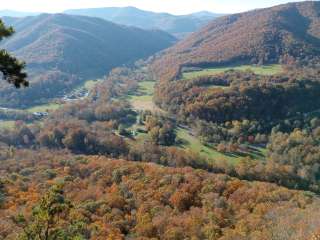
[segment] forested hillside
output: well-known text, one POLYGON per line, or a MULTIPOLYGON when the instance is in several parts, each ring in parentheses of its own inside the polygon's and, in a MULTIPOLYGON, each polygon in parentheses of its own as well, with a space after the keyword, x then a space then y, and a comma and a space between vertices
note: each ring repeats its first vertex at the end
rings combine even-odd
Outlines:
POLYGON ((60 152, 51 152, 43 150, 38 152, 28 151, 17 151, 13 157, 2 161, 0 169, 1 176, 0 181, 1 200, 0 205, 0 239, 15 239, 19 233, 21 238, 38 232, 46 225, 31 225, 44 222, 37 210, 60 218, 53 218, 48 228, 49 236, 53 236, 54 231, 60 230, 61 236, 80 236, 84 239, 218 239, 224 240, 239 239, 250 239, 261 240, 280 239, 287 240, 291 239, 308 240, 317 233, 319 213, 317 209, 319 201, 311 195, 289 190, 266 183, 241 181, 223 174, 211 174, 204 171, 197 171, 190 168, 166 168, 151 164, 140 164, 120 160, 116 161, 101 157, 74 156, 60 152), (56 188, 48 189, 55 183, 63 192, 56 188), (50 207, 55 210, 50 213, 50 207), (52 206, 44 203, 52 203, 52 206))
POLYGON ((291 3, 266 9, 256 10, 248 12, 226 16, 213 21, 207 26, 169 49, 154 65, 156 73, 163 79, 173 79, 178 77, 181 73, 182 68, 188 66, 208 67, 229 64, 254 64, 285 63, 294 60, 303 62, 320 56, 320 41, 319 18, 320 4, 318 1, 309 1, 311 2, 291 3))
POLYGON ((188 125, 206 147, 202 151, 214 149, 229 156, 244 156, 245 152, 261 147, 267 149, 266 154, 241 160, 232 167, 218 166, 218 169, 241 178, 274 182, 289 187, 318 191, 319 184, 318 165, 316 159, 318 155, 318 124, 320 104, 317 100, 320 96, 319 50, 320 42, 319 22, 320 4, 315 2, 290 3, 266 9, 262 9, 221 18, 214 21, 202 30, 167 50, 152 63, 152 71, 159 81, 155 88, 154 102, 161 108, 177 118, 184 124, 188 125))
POLYGON ((7 18, 8 23, 15 28, 16 34, 8 40, 1 43, 0 47, 9 50, 22 60, 26 61, 32 87, 19 92, 19 93, 6 86, 1 86, 1 96, 0 101, 1 105, 14 106, 25 105, 35 103, 36 99, 40 99, 57 96, 63 91, 67 90, 80 83, 85 79, 101 77, 114 67, 131 62, 140 58, 146 57, 169 46, 175 42, 175 38, 168 34, 157 30, 142 30, 137 28, 121 26, 101 19, 78 16, 72 16, 61 14, 52 15, 44 14, 34 17, 29 17, 18 19, 7 18))
POLYGON ((298 114, 312 112, 319 109, 320 105, 317 100, 319 95, 319 77, 320 37, 319 24, 320 2, 303 2, 301 3, 290 3, 270 8, 257 10, 228 16, 217 19, 197 33, 168 49, 152 63, 152 69, 155 76, 160 80, 156 87, 154 100, 158 106, 191 122, 197 119, 219 123, 237 120, 277 121, 294 117, 298 114))
POLYGON ((158 105, 168 110, 172 113, 178 114, 191 121, 197 119, 215 122, 223 122, 246 119, 251 120, 266 120, 271 121, 295 117, 299 113, 307 113, 320 109, 320 102, 318 101, 320 86, 319 71, 315 65, 314 68, 298 68, 275 75, 269 76, 264 76, 251 72, 231 71, 210 76, 195 77, 189 80, 167 81, 162 81, 158 86, 155 93, 155 100, 158 105))

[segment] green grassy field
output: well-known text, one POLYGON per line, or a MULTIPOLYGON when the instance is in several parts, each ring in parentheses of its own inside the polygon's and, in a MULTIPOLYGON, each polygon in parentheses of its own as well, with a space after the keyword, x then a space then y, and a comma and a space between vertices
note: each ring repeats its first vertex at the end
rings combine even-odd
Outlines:
POLYGON ((240 159, 239 157, 228 155, 230 156, 220 153, 212 148, 210 148, 202 144, 199 139, 194 136, 191 135, 187 130, 180 128, 179 128, 177 132, 177 138, 183 140, 184 143, 178 147, 180 147, 185 149, 189 149, 200 154, 202 157, 213 160, 213 159, 218 160, 225 160, 232 164, 237 164, 240 159))
POLYGON ((183 79, 191 79, 193 78, 202 76, 219 74, 225 72, 229 70, 234 70, 243 71, 250 70, 254 72, 255 74, 264 75, 273 75, 282 72, 282 66, 278 64, 274 64, 272 65, 266 65, 262 66, 248 65, 233 66, 227 67, 221 67, 211 68, 205 69, 201 71, 196 71, 183 73, 183 79))
POLYGON ((153 112, 162 112, 162 110, 160 109, 154 104, 153 99, 154 90, 155 82, 153 81, 141 81, 143 82, 139 82, 138 90, 136 93, 132 94, 132 93, 124 97, 131 103, 131 104, 134 110, 141 111, 149 110, 153 112))
POLYGON ((206 145, 202 144, 200 140, 194 136, 191 135, 186 129, 178 128, 177 133, 177 137, 183 141, 183 143, 179 147, 186 149, 189 149, 200 154, 202 157, 206 158, 210 161, 211 160, 225 160, 234 165, 238 163, 244 157, 250 157, 255 160, 264 159, 266 153, 265 149, 252 146, 249 147, 251 148, 250 152, 244 153, 242 155, 238 154, 227 154, 221 153, 217 151, 212 147, 204 146, 206 145))
POLYGON ((13 129, 15 125, 15 121, 0 121, 0 129, 13 129))
POLYGON ((91 91, 97 83, 101 81, 102 80, 98 79, 96 80, 88 80, 83 83, 74 89, 74 91, 80 90, 80 89, 84 88, 89 91, 91 91))
POLYGON ((57 110, 61 105, 62 104, 53 103, 49 103, 47 104, 36 106, 25 110, 27 110, 27 111, 32 113, 35 112, 44 112, 57 110))
POLYGON ((142 81, 144 82, 139 82, 138 91, 137 93, 130 95, 128 95, 129 100, 136 101, 134 100, 145 101, 152 101, 154 90, 155 82, 153 81, 142 81))
POLYGON ((85 88, 89 91, 93 89, 95 85, 100 81, 98 80, 89 80, 84 83, 84 88, 85 88))
MULTIPOLYGON (((215 160, 224 160, 233 165, 238 164, 240 160, 244 157, 250 156, 251 158, 256 160, 264 158, 265 153, 264 149, 256 148, 252 147, 254 151, 245 154, 241 156, 236 154, 224 154, 219 152, 211 147, 206 146, 200 142, 200 140, 194 136, 193 137, 187 129, 177 128, 177 140, 182 142, 176 145, 176 147, 187 150, 188 149, 196 153, 200 154, 200 156, 208 160, 209 162, 215 160)), ((136 142, 144 142, 148 138, 148 134, 144 133, 138 133, 134 138, 136 142)), ((135 130, 138 128, 135 126, 133 126, 128 129, 131 130, 135 130)), ((144 126, 140 125, 137 127, 144 130, 144 126)))

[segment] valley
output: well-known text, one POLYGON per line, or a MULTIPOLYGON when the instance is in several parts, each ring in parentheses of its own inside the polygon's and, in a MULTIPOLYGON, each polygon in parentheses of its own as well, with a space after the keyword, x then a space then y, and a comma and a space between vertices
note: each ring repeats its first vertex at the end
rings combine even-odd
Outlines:
MULTIPOLYGON (((175 130, 177 139, 175 147, 194 152, 209 162, 222 160, 234 165, 240 162, 241 159, 248 157, 259 161, 263 161, 265 157, 265 148, 260 146, 259 147, 252 145, 236 153, 222 153, 216 150, 216 146, 210 145, 206 145, 200 141, 198 137, 195 135, 194 130, 186 125, 178 124, 175 130)), ((163 115, 173 119, 177 116, 171 115, 154 104, 153 100, 154 94, 154 90, 156 82, 151 80, 147 81, 145 80, 137 83, 137 89, 130 92, 124 96, 120 96, 120 99, 128 100, 132 108, 138 114, 145 111, 149 111, 155 114, 163 115)), ((245 71, 248 70, 256 72, 258 74, 262 74, 271 75, 281 73, 281 65, 262 66, 260 67, 247 65, 245 66, 233 66, 221 68, 209 69, 197 72, 189 73, 194 75, 184 76, 186 78, 191 78, 201 76, 205 76, 209 74, 216 74, 231 70, 241 70, 245 71)), ((143 142, 147 140, 148 136, 144 122, 138 119, 141 117, 137 115, 136 123, 132 125, 128 124, 126 129, 130 136, 129 139, 133 139, 134 141, 143 142)))
MULTIPOLYGON (((250 2, 251 11, 220 15, 205 11, 181 15, 160 12, 160 6, 155 12, 128 6, 86 8, 82 2, 70 4, 76 9, 63 9, 64 13, 45 14, 29 11, 24 12, 0 10, 0 15, 8 13, 0 22, 0 115, 0 240, 240 240, 302 240, 319 239, 320 229, 320 90, 320 1, 291 2, 275 6, 269 1, 266 9, 250 2)), ((186 7, 197 8, 188 2, 172 1, 172 7, 182 12, 186 7)), ((58 8, 60 1, 49 3, 58 8)), ((165 1, 151 0, 165 6, 165 1)), ((221 5, 231 9, 225 1, 221 5)), ((210 4, 202 3, 210 10, 210 4)))
POLYGON ((155 105, 153 101, 154 88, 156 83, 155 81, 142 81, 144 82, 139 82, 138 85, 137 91, 133 92, 135 93, 130 93, 126 96, 124 96, 124 99, 128 100, 132 106, 134 110, 139 111, 144 111, 148 110, 154 112, 161 112, 162 110, 155 105))
POLYGON ((29 76, 29 81, 33 88, 27 88, 19 91, 4 84, 0 84, 0 105, 9 108, 28 108, 37 105, 42 105, 73 90, 87 80, 101 78, 114 68, 123 65, 130 64, 141 58, 146 58, 170 46, 176 42, 176 38, 168 33, 158 30, 146 30, 120 25, 99 18, 62 14, 40 14, 40 15, 21 18, 5 18, 3 22, 7 22, 16 29, 16 34, 0 43, 0 47, 12 52, 16 56, 25 61, 29 76))
POLYGON ((0 120, 0 128, 3 129, 13 129, 15 125, 16 121, 4 120, 0 120))

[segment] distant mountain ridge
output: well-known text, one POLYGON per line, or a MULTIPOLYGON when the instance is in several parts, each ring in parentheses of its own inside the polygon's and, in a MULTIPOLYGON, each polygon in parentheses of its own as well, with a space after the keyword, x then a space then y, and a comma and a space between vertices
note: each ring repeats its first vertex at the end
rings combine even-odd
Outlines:
POLYGON ((68 14, 81 15, 96 17, 102 18, 116 23, 126 25, 133 26, 145 29, 160 29, 168 32, 177 36, 187 34, 195 31, 206 24, 211 20, 222 15, 204 11, 202 12, 186 15, 174 15, 166 13, 157 13, 149 11, 145 11, 134 7, 110 7, 108 8, 75 9, 68 10, 64 12, 68 14))
POLYGON ((93 18, 81 16, 73 16, 62 14, 43 14, 36 17, 29 17, 21 19, 10 19, 17 33, 7 41, 3 42, 0 46, 14 53, 28 63, 29 67, 34 68, 50 67, 54 66, 60 69, 65 67, 67 63, 72 63, 72 67, 78 69, 77 65, 81 66, 83 60, 87 61, 86 66, 87 69, 96 68, 97 64, 92 62, 94 58, 100 56, 100 61, 105 61, 105 68, 110 68, 141 57, 145 57, 155 52, 163 49, 175 42, 175 38, 166 33, 156 30, 148 31, 136 28, 122 26, 97 18, 93 18), (78 59, 73 59, 73 54, 80 54, 84 52, 88 55, 78 63, 73 61, 78 59), (109 56, 118 56, 110 62, 109 56), (92 59, 90 56, 96 54, 92 59))
MULTIPOLYGON (((206 11, 197 12, 185 15, 175 15, 167 13, 158 13, 139 9, 135 7, 107 7, 103 8, 74 9, 64 11, 63 13, 67 14, 102 18, 115 23, 130 26, 132 26, 144 29, 159 29, 171 33, 177 37, 181 38, 193 32, 198 30, 212 19, 225 15, 226 14, 219 14, 206 11)), ((29 12, 22 12, 10 10, 0 10, 0 17, 18 17, 37 16, 43 13, 29 12)))
POLYGON ((306 2, 291 3, 277 6, 271 8, 261 9, 243 13, 230 15, 214 20, 204 28, 178 43, 167 51, 155 64, 156 71, 161 78, 171 79, 179 76, 182 66, 208 66, 225 64, 244 63, 248 64, 252 63, 256 64, 275 63, 283 61, 289 57, 299 60, 306 60, 320 56, 320 1, 308 1, 306 2))
MULTIPOLYGON (((11 25, 15 28, 16 32, 12 37, 5 41, 1 42, 0 47, 8 50, 21 59, 26 61, 31 82, 31 87, 26 91, 31 91, 40 87, 39 82, 41 82, 41 87, 46 89, 41 92, 48 94, 47 91, 50 91, 50 96, 53 96, 73 85, 81 82, 80 78, 84 79, 100 77, 106 74, 113 68, 151 55, 172 45, 177 40, 168 33, 157 30, 144 30, 132 27, 123 26, 97 18, 81 16, 75 16, 63 14, 43 14, 35 17, 17 18, 4 18, 5 22, 11 25), (51 90, 46 88, 46 77, 49 73, 52 85, 51 90), (54 79, 52 79, 52 72, 54 72, 54 79), (42 77, 41 81, 37 78, 42 77), (63 77, 59 77, 62 73, 63 77)), ((33 97, 41 93, 39 90, 33 97)), ((4 97, 3 91, 0 96, 4 97)))

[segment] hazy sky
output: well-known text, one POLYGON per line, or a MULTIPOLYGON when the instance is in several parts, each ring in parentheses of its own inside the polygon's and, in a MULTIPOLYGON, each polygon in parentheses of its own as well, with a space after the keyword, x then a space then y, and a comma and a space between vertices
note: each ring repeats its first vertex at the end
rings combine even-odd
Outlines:
POLYGON ((204 10, 220 13, 231 13, 244 11, 256 8, 266 7, 289 2, 294 2, 289 0, 0 0, 0 9, 10 9, 22 11, 49 12, 59 12, 66 9, 75 8, 107 7, 114 6, 133 6, 147 10, 150 10, 158 12, 168 12, 177 14, 181 14, 194 12, 204 10))

